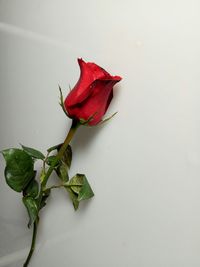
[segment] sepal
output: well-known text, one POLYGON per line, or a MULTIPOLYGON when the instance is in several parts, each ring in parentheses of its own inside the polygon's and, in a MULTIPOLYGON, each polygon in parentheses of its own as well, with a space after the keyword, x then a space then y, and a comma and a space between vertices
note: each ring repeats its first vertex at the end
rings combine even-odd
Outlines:
POLYGON ((61 87, 60 86, 59 84, 60 98, 60 103, 59 103, 61 107, 62 108, 64 113, 65 113, 66 116, 70 118, 65 108, 64 104, 64 100, 61 87))

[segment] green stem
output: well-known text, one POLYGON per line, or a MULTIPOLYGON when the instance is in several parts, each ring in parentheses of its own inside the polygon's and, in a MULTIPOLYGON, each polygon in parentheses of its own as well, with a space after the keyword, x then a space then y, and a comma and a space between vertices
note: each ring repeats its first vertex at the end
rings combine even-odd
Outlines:
MULTIPOLYGON (((48 179, 53 171, 58 162, 62 157, 67 147, 74 135, 76 131, 79 126, 80 125, 78 121, 73 120, 72 123, 71 127, 65 140, 57 154, 55 159, 52 164, 49 168, 43 179, 41 183, 41 189, 40 194, 38 200, 39 204, 42 199, 43 191, 44 193, 45 189, 48 179)), ((27 258, 23 266, 23 267, 27 267, 34 251, 37 232, 38 219, 34 223, 32 239, 31 247, 27 258)), ((56 186, 53 188, 57 188, 57 186, 56 186)))
POLYGON ((53 189, 60 188, 66 186, 63 184, 59 184, 61 185, 54 185, 45 189, 45 191, 47 191, 53 189))
POLYGON ((43 189, 44 189, 47 183, 49 177, 53 171, 55 166, 56 166, 58 162, 62 157, 64 153, 67 148, 67 147, 74 135, 76 131, 79 126, 80 125, 78 121, 73 120, 72 123, 72 125, 69 132, 68 133, 64 142, 55 158, 54 162, 52 164, 49 168, 43 179, 42 184, 41 184, 43 189))
POLYGON ((64 187, 69 187, 69 188, 73 186, 82 186, 82 184, 75 184, 71 185, 67 183, 63 183, 65 184, 55 185, 54 185, 45 189, 44 191, 46 191, 59 188, 64 187))
POLYGON ((36 220, 34 223, 33 229, 33 233, 31 247, 27 258, 23 266, 23 267, 27 267, 29 263, 30 260, 35 248, 35 244, 37 232, 37 227, 38 223, 36 220))

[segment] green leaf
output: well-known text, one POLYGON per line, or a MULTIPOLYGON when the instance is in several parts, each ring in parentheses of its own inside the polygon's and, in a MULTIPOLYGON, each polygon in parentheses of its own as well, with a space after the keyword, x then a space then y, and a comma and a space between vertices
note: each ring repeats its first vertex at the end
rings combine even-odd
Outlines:
POLYGON ((73 190, 69 187, 65 187, 69 194, 70 198, 71 199, 75 210, 77 210, 79 206, 78 195, 72 191, 73 190))
POLYGON ((38 217, 38 208, 37 201, 33 198, 29 196, 25 196, 27 197, 23 197, 23 202, 27 210, 29 216, 29 220, 28 227, 30 228, 31 225, 35 222, 38 217))
POLYGON ((60 166, 57 167, 56 172, 58 176, 63 182, 67 182, 69 180, 68 171, 68 167, 66 163, 62 162, 61 162, 60 166))
POLYGON ((45 157, 41 152, 35 149, 21 145, 24 151, 32 157, 34 158, 43 160, 45 157))
POLYGON ((47 190, 45 190, 42 195, 42 198, 39 209, 42 209, 45 205, 46 207, 46 201, 50 194, 51 190, 49 189, 47 190))
POLYGON ((77 209, 80 201, 91 198, 95 195, 94 194, 89 184, 85 175, 83 174, 76 174, 75 176, 71 178, 69 182, 67 184, 66 188, 69 193, 71 199, 73 203, 75 210, 77 209))
POLYGON ((85 176, 84 174, 83 179, 83 184, 80 191, 78 195, 78 200, 79 202, 86 199, 92 198, 94 196, 94 192, 93 192, 91 187, 86 177, 85 176))
MULTIPOLYGON (((46 159, 48 160, 46 161, 49 166, 51 166, 54 162, 56 158, 56 156, 52 155, 54 156, 50 156, 46 159)), ((57 167, 60 163, 60 161, 58 161, 55 167, 57 167)))
POLYGON ((26 152, 20 149, 16 149, 12 148, 11 149, 7 149, 2 151, 1 153, 2 153, 6 162, 6 167, 4 172, 6 181, 9 186, 14 190, 18 192, 21 192, 28 184, 33 178, 34 177, 33 162, 34 164, 32 157, 26 153, 26 152))
POLYGON ((72 177, 68 183, 68 184, 74 193, 79 194, 80 191, 83 184, 83 176, 85 175, 80 174, 76 174, 76 175, 72 177))
POLYGON ((62 161, 65 163, 66 163, 67 167, 70 168, 72 160, 72 149, 70 145, 68 145, 66 150, 65 151, 63 155, 62 161))
MULTIPOLYGON (((68 169, 70 168, 72 159, 72 150, 70 145, 68 145, 68 146, 64 153, 62 158, 59 161, 54 168, 57 174, 62 181, 66 182, 69 180, 68 173, 68 169)), ((51 166, 54 162, 56 158, 56 155, 52 155, 47 158, 47 164, 51 166)), ((48 152, 50 152, 56 149, 58 152, 62 145, 63 144, 58 144, 60 145, 57 145, 48 149, 48 152)))
MULTIPOLYGON (((64 152, 63 156, 61 160, 65 162, 67 164, 68 168, 70 168, 72 160, 72 149, 70 145, 68 145, 66 150, 64 152)), ((61 144, 54 146, 48 149, 47 151, 50 152, 54 150, 55 150, 59 151, 62 145, 63 145, 61 142, 61 144)), ((54 156, 49 156, 52 157, 56 157, 54 156)))
POLYGON ((30 182, 24 190, 23 193, 24 196, 30 196, 34 198, 36 198, 38 195, 39 191, 39 187, 38 183, 35 179, 31 181, 30 182))
POLYGON ((48 154, 49 153, 55 150, 58 150, 62 145, 62 143, 51 147, 47 149, 48 154))
MULTIPOLYGON (((56 170, 56 172, 59 177, 62 181, 66 182, 69 180, 68 171, 69 167, 70 169, 72 158, 72 150, 70 145, 68 145, 67 149, 65 151, 61 160, 60 159, 60 163, 56 170)), ((59 146, 58 149, 59 151, 59 146)))

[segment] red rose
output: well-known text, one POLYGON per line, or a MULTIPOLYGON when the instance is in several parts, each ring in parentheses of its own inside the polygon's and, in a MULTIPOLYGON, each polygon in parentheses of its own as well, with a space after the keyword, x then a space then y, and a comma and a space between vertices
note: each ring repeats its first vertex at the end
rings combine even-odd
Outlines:
POLYGON ((65 100, 64 105, 69 117, 78 120, 83 119, 87 121, 88 119, 93 118, 87 123, 90 125, 95 125, 99 123, 106 112, 112 99, 113 95, 113 86, 122 79, 118 76, 112 76, 102 68, 94 63, 85 63, 82 59, 78 59, 79 66, 81 71, 79 80, 75 86, 68 95, 65 100))

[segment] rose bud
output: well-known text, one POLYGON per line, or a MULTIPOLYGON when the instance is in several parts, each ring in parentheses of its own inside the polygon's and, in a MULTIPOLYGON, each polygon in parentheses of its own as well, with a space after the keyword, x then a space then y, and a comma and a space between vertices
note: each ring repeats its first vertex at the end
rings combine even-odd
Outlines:
POLYGON ((74 88, 70 92, 66 98, 64 102, 64 106, 69 117, 76 120, 83 121, 87 121, 90 126, 95 125, 102 121, 102 118, 106 112, 113 97, 113 86, 123 78, 116 76, 112 76, 102 68, 94 63, 86 63, 81 59, 77 59, 80 67, 80 77, 74 88))

